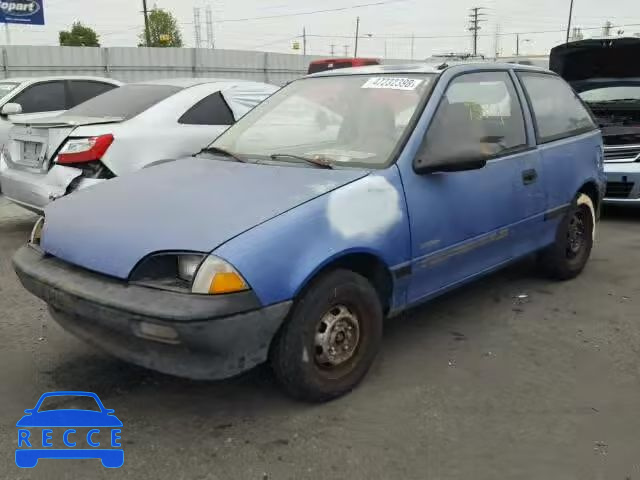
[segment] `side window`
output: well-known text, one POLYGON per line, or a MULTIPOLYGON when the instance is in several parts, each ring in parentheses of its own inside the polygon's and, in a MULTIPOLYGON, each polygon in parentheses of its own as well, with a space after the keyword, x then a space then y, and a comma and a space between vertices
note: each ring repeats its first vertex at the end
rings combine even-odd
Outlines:
POLYGON ((27 88, 11 100, 12 103, 17 103, 21 105, 23 113, 36 113, 63 110, 67 110, 65 86, 63 81, 53 81, 51 82, 41 83, 33 85, 27 88))
POLYGON ((115 85, 94 81, 70 81, 71 103, 70 108, 71 108, 99 95, 117 87, 115 85))
POLYGON ((450 84, 437 109, 427 134, 426 143, 427 155, 442 156, 449 157, 452 151, 469 152, 481 152, 490 157, 518 150, 526 146, 527 141, 523 113, 512 80, 507 72, 481 72, 461 75, 455 78, 450 84))
POLYGON ((544 143, 595 129, 596 126, 588 112, 575 93, 565 81, 558 77, 550 74, 530 73, 519 72, 518 75, 529 98, 535 119, 538 139, 538 143, 544 143))
POLYGON ((229 107, 219 91, 200 101, 190 109, 179 119, 179 123, 183 124, 200 125, 232 125, 235 121, 232 113, 229 107))

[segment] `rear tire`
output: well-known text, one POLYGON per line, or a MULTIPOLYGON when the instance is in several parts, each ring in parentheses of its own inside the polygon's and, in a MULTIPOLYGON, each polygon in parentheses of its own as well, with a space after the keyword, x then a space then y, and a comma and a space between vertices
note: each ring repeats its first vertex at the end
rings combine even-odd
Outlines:
POLYGON ((540 253, 538 260, 541 267, 550 277, 560 280, 566 280, 574 278, 582 272, 590 256, 594 241, 596 220, 595 210, 592 200, 588 195, 580 193, 574 200, 558 226, 555 243, 540 253))
POLYGON ((349 270, 334 270, 323 275, 314 281, 295 303, 288 319, 279 332, 271 346, 270 361, 277 378, 287 393, 297 399, 314 402, 327 401, 345 394, 354 388, 363 378, 373 363, 381 344, 383 315, 380 299, 375 289, 367 279, 349 270))

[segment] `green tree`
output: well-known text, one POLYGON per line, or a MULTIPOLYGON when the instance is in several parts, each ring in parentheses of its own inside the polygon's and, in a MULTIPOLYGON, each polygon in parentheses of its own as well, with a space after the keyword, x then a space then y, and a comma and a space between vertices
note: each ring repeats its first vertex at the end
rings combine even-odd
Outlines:
MULTIPOLYGON (((183 43, 181 33, 176 19, 173 14, 165 10, 156 7, 149 11, 148 18, 150 42, 149 47, 182 47, 183 43)), ((140 39, 140 46, 147 46, 145 31, 143 30, 139 37, 140 39)))
POLYGON ((99 37, 93 29, 84 25, 80 22, 74 22, 70 31, 59 31, 59 42, 61 46, 79 46, 98 47, 100 46, 99 37))

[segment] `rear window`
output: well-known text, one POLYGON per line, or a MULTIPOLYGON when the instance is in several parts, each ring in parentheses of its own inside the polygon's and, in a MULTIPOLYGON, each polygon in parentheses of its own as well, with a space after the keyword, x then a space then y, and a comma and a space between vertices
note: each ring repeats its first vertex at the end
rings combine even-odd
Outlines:
POLYGON ((139 85, 126 85, 103 94, 77 106, 69 110, 65 115, 72 116, 111 117, 121 117, 125 119, 130 119, 143 112, 154 105, 180 91, 179 87, 164 85, 139 85))

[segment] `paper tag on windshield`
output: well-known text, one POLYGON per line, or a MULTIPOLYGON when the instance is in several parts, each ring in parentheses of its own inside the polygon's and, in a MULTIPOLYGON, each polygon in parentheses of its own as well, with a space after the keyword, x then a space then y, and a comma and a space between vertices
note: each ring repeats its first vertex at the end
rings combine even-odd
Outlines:
POLYGON ((375 77, 370 79, 360 88, 385 89, 408 90, 415 90, 422 81, 421 79, 396 77, 375 77))

